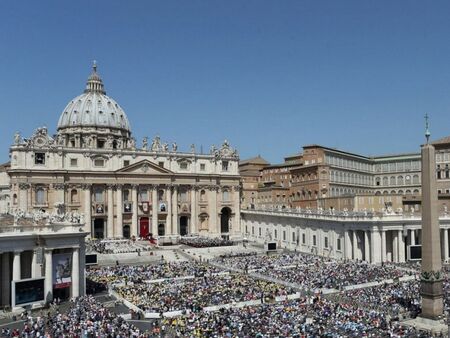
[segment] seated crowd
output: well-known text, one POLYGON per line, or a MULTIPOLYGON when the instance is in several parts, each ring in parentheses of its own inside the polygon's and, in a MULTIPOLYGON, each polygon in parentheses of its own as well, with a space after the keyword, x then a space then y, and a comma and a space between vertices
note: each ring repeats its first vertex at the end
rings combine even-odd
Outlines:
POLYGON ((311 255, 301 254, 281 254, 283 255, 263 256, 265 255, 224 259, 220 258, 216 261, 221 264, 241 269, 245 271, 253 271, 259 274, 268 276, 283 281, 297 284, 304 289, 314 289, 318 288, 335 289, 351 285, 360 284, 400 277, 406 274, 411 274, 414 272, 409 272, 390 265, 377 266, 361 261, 339 261, 311 255))
POLYGON ((152 249, 148 241, 144 241, 126 240, 122 239, 118 240, 110 240, 112 239, 104 240, 94 239, 90 239, 86 241, 86 252, 98 253, 103 254, 113 254, 128 253, 144 251, 149 251, 152 249))
POLYGON ((221 238, 198 237, 181 237, 179 243, 182 244, 193 247, 198 248, 212 247, 231 246, 235 244, 235 243, 229 240, 221 238))
POLYGON ((201 276, 208 275, 222 271, 217 268, 202 263, 185 261, 187 262, 167 263, 130 266, 113 266, 91 267, 87 267, 86 274, 87 279, 93 282, 105 285, 112 285, 118 283, 139 283, 150 280, 161 279, 166 279, 178 277, 193 276, 201 276))
POLYGON ((245 275, 239 274, 229 274, 231 275, 211 276, 207 276, 190 279, 173 281, 168 281, 157 283, 140 283, 114 286, 114 289, 120 296, 136 305, 145 312, 161 313, 162 312, 183 310, 200 311, 205 307, 209 306, 254 300, 266 299, 272 299, 275 297, 294 293, 296 292, 281 285, 270 282, 255 279, 245 275))

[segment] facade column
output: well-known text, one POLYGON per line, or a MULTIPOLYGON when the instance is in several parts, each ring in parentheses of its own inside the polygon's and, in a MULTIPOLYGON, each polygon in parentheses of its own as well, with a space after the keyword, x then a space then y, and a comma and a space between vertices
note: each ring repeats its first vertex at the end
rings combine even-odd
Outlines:
POLYGON ((10 266, 10 253, 8 252, 3 252, 1 255, 2 260, 1 279, 2 286, 1 289, 1 297, 2 301, 1 304, 4 305, 10 305, 11 287, 10 266))
POLYGON ((166 222, 166 235, 171 235, 173 234, 172 225, 172 187, 170 186, 168 186, 166 190, 167 213, 166 222))
POLYGON ((405 239, 403 235, 403 230, 398 230, 397 234, 398 240, 397 238, 398 244, 398 259, 400 263, 406 262, 405 261, 405 239))
POLYGON ((16 281, 21 279, 21 251, 14 251, 13 262, 13 280, 15 280, 16 281))
POLYGON ((107 232, 105 237, 108 238, 114 238, 114 209, 113 192, 114 186, 112 185, 108 185, 107 188, 107 205, 108 209, 107 216, 107 232))
POLYGON ((191 201, 190 202, 191 206, 190 207, 190 211, 191 215, 190 220, 190 227, 189 231, 191 234, 194 233, 198 233, 198 228, 197 224, 198 220, 197 213, 197 198, 196 193, 197 195, 198 187, 196 186, 192 186, 190 192, 191 201))
POLYGON ((353 259, 355 259, 355 260, 359 258, 358 251, 357 230, 353 230, 353 234, 352 249, 353 259))
POLYGON ((157 187, 156 185, 152 187, 152 225, 151 227, 153 236, 155 239, 157 235, 158 237, 158 200, 157 202, 158 197, 157 195, 158 189, 158 185, 157 187))
POLYGON ((369 233, 369 231, 364 231, 364 259, 366 262, 370 262, 371 261, 370 252, 369 233))
POLYGON ((84 231, 89 233, 88 237, 92 237, 92 222, 91 218, 92 212, 91 189, 92 185, 90 184, 85 184, 82 186, 84 190, 84 220, 85 222, 84 231))
POLYGON ((392 232, 391 230, 392 238, 392 261, 395 262, 399 262, 399 258, 398 253, 399 253, 398 246, 399 246, 398 241, 398 235, 397 231, 393 230, 392 232))
POLYGON ((240 220, 240 186, 239 185, 235 186, 234 185, 233 198, 233 208, 234 210, 233 229, 231 229, 231 233, 235 235, 240 235, 242 234, 240 220))
POLYGON ((443 257, 445 262, 447 262, 449 259, 449 245, 448 230, 446 227, 444 230, 443 228, 444 240, 444 253, 443 257))
POLYGON ((132 195, 132 218, 131 231, 130 236, 138 236, 138 197, 137 199, 138 186, 136 185, 132 185, 131 193, 132 195))
POLYGON ((123 185, 117 185, 116 190, 116 224, 115 228, 114 237, 123 237, 123 196, 122 191, 123 185))
POLYGON ((371 249, 371 263, 381 263, 382 259, 382 246, 380 242, 381 242, 381 236, 380 231, 374 229, 371 233, 371 238, 370 236, 371 245, 370 243, 371 249))
POLYGON ((172 211, 173 215, 172 226, 172 230, 173 228, 172 234, 177 235, 179 235, 179 228, 178 209, 178 187, 176 184, 173 189, 172 202, 172 211))
POLYGON ((209 219, 209 230, 210 234, 214 234, 216 236, 220 236, 220 225, 218 225, 217 201, 218 187, 216 186, 211 186, 209 192, 209 198, 208 203, 210 212, 209 219))
POLYGON ((381 230, 381 260, 382 262, 386 262, 387 251, 386 250, 386 230, 381 230))
POLYGON ((53 254, 52 249, 46 249, 45 252, 45 298, 46 302, 51 302, 53 299, 53 267, 52 256, 53 254))
POLYGON ((79 272, 80 274, 79 253, 79 248, 75 247, 74 249, 73 247, 72 264, 72 297, 76 298, 80 296, 79 289, 80 283, 80 279, 79 272))

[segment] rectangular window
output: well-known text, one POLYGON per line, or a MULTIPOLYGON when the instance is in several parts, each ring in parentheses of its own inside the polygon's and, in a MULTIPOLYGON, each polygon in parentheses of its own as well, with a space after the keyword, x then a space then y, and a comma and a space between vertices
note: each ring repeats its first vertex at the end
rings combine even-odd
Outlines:
POLYGON ((140 202, 147 201, 148 201, 148 191, 146 190, 140 190, 139 193, 139 200, 140 202))
POLYGON ((45 163, 45 153, 35 153, 35 164, 38 165, 44 165, 45 163))
POLYGON ((283 241, 286 241, 286 231, 283 231, 283 241))
POLYGON ((313 246, 316 246, 317 245, 316 240, 316 235, 313 235, 313 246))
POLYGON ((164 167, 164 162, 160 162, 158 163, 159 167, 165 168, 164 167))
POLYGON ((200 166, 200 171, 205 171, 205 167, 206 167, 204 163, 201 163, 200 166))
POLYGON ((229 162, 227 161, 222 161, 222 171, 228 171, 229 167, 229 162))
POLYGON ((187 162, 184 162, 180 163, 180 169, 183 170, 187 170, 188 168, 188 164, 187 162))
POLYGON ((306 236, 303 232, 302 237, 302 244, 306 244, 306 236))
POLYGON ((337 240, 337 250, 340 251, 341 249, 341 240, 339 237, 337 240))
POLYGON ((252 227, 252 235, 254 235, 255 234, 254 227, 253 225, 252 227))
POLYGON ((103 202, 103 190, 101 189, 97 189, 96 191, 95 189, 94 197, 94 201, 97 202, 103 202))
POLYGON ((104 167, 105 163, 104 159, 95 159, 94 162, 94 166, 97 167, 104 167))
POLYGON ((324 237, 324 247, 327 248, 328 248, 328 237, 324 237))
POLYGON ((126 167, 130 165, 130 160, 124 160, 123 162, 123 166, 126 167))
POLYGON ((104 148, 105 142, 104 140, 97 140, 97 148, 102 149, 100 148, 104 148))
POLYGON ((296 237, 295 234, 296 236, 295 232, 292 232, 292 242, 295 242, 296 241, 296 237))
POLYGON ((45 203, 45 192, 43 188, 38 188, 35 192, 36 196, 35 197, 35 201, 37 205, 44 205, 45 203))
POLYGON ((260 227, 259 230, 259 237, 261 237, 261 232, 262 232, 260 227))
POLYGON ((71 167, 77 167, 77 160, 76 158, 72 158, 71 160, 70 158, 70 163, 71 167))

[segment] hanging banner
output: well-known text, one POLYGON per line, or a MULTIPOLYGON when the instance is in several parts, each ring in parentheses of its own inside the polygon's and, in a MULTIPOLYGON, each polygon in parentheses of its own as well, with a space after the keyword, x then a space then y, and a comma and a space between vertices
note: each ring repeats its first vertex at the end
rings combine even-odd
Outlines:
POLYGON ((71 284, 72 259, 72 253, 67 253, 63 254, 53 254, 53 289, 65 288, 69 287, 71 284))

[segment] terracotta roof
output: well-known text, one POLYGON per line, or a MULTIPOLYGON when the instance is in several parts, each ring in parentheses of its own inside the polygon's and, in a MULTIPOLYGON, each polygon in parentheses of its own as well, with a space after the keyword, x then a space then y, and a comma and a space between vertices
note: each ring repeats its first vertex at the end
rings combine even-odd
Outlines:
POLYGON ((437 145, 450 144, 450 136, 447 136, 445 137, 432 142, 431 144, 433 145, 437 145))
POLYGON ((248 159, 240 161, 239 164, 240 165, 251 163, 258 164, 262 164, 266 165, 271 164, 268 162, 260 156, 258 154, 258 156, 248 159))

